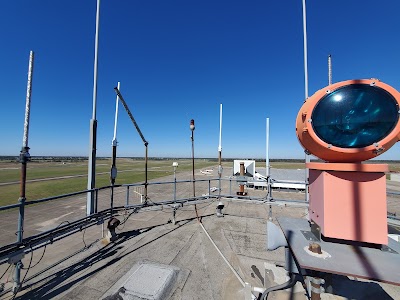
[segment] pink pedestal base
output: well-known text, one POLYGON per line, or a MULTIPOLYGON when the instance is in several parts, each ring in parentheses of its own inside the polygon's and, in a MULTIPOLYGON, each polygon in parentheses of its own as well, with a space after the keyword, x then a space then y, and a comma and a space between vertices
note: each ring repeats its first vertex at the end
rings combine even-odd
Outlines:
POLYGON ((307 166, 310 170, 309 180, 310 184, 309 188, 310 200, 309 211, 310 219, 320 226, 321 232, 325 237, 354 241, 388 245, 387 217, 386 190, 386 181, 385 172, 388 168, 387 165, 368 165, 364 164, 359 168, 360 164, 326 163, 308 163, 307 166))

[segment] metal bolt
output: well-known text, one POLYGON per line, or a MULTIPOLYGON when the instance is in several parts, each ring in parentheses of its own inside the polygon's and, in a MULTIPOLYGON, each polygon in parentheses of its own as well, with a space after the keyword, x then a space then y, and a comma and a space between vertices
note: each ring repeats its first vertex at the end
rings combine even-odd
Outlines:
POLYGON ((310 243, 309 246, 308 250, 314 253, 321 254, 322 254, 321 246, 317 243, 310 243))

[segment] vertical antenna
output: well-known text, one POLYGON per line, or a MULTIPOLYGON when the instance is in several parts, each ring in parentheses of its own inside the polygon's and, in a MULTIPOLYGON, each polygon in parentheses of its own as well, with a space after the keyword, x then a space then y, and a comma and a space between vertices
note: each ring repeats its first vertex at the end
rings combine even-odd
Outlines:
POLYGON ((222 104, 220 104, 220 124, 219 139, 219 144, 218 151, 221 152, 222 150, 222 104))
POLYGON ((308 96, 308 73, 307 46, 307 34, 306 15, 306 0, 302 0, 303 8, 303 36, 304 56, 304 69, 305 89, 305 100, 307 100, 308 96))
POLYGON ((219 165, 218 169, 219 181, 219 189, 218 198, 220 201, 221 195, 221 185, 222 167, 222 104, 220 104, 220 123, 219 140, 219 144, 218 148, 219 156, 219 165))
MULTIPOLYGON (((196 193, 195 192, 195 173, 194 156, 194 134, 195 126, 194 119, 191 119, 190 124, 191 135, 192 151, 192 171, 193 189, 193 197, 195 198, 196 193)), ((197 213, 197 210, 196 211, 197 213)))
POLYGON ((29 59, 28 76, 28 80, 26 88, 26 97, 25 110, 24 131, 24 135, 22 139, 22 147, 24 148, 28 147, 29 124, 29 122, 31 111, 30 112, 31 106, 32 84, 33 64, 35 56, 35 55, 32 50, 29 54, 29 59))
POLYGON ((269 118, 266 118, 266 175, 267 177, 270 176, 269 158, 269 118))
MULTIPOLYGON (((307 36, 306 15, 306 0, 302 0, 303 14, 303 34, 304 56, 304 67, 305 89, 305 100, 307 100, 308 96, 308 72, 307 51, 307 36)), ((306 165, 305 172, 305 182, 306 186, 305 193, 305 199, 308 203, 309 199, 308 184, 309 173, 309 170, 306 165)), ((305 157, 305 162, 306 164, 310 162, 310 157, 306 152, 305 157)))
MULTIPOLYGON (((114 124, 114 134, 112 142, 112 165, 110 173, 111 191, 111 200, 110 202, 111 216, 113 215, 114 195, 114 185, 116 180, 117 174, 116 160, 117 152, 117 140, 116 136, 117 132, 118 109, 118 107, 119 97, 117 93, 116 100, 115 123, 114 124)), ((117 85, 118 91, 120 88, 120 82, 119 81, 117 85)))
MULTIPOLYGON (((18 229, 16 233, 17 235, 17 243, 22 243, 23 239, 24 225, 24 210, 26 198, 26 177, 27 163, 30 159, 28 143, 29 126, 30 116, 31 95, 32 89, 32 84, 34 61, 34 52, 30 51, 28 74, 26 97, 25 117, 24 122, 24 126, 23 141, 22 148, 20 152, 21 171, 20 182, 20 196, 18 200, 19 204, 18 229)), ((14 275, 14 285, 13 287, 14 297, 20 288, 22 283, 20 281, 21 270, 23 266, 21 260, 20 260, 15 263, 16 268, 14 275)))
MULTIPOLYGON (((112 142, 112 146, 117 146, 117 137, 116 139, 117 131, 117 127, 118 115, 118 111, 119 97, 117 94, 116 99, 116 103, 115 116, 114 129, 114 133, 112 142)), ((117 87, 119 91, 120 89, 120 82, 118 82, 117 87)))
POLYGON ((28 147, 28 137, 29 131, 30 111, 30 104, 32 88, 32 80, 34 61, 34 52, 30 51, 29 63, 28 74, 27 88, 26 95, 26 104, 25 113, 24 126, 23 143, 22 147, 24 148, 28 147))
MULTIPOLYGON (((96 168, 96 154, 97 126, 96 113, 97 91, 97 77, 98 55, 98 49, 99 29, 100 7, 100 0, 97 0, 96 21, 95 44, 94 69, 93 99, 93 105, 92 118, 90 121, 90 151, 88 161, 88 178, 87 189, 91 190, 95 188, 96 168)), ((94 213, 95 199, 95 194, 92 190, 91 192, 87 194, 87 201, 86 214, 90 215, 94 213)))
MULTIPOLYGON (((191 135, 192 151, 192 170, 193 188, 193 198, 194 200, 196 196, 195 189, 195 174, 194 155, 194 134, 195 126, 194 119, 191 119, 190 124, 191 135)), ((197 220, 201 223, 201 218, 200 220, 198 213, 197 206, 195 203, 194 206, 197 220)))
MULTIPOLYGON (((269 118, 266 118, 266 167, 267 187, 267 201, 269 202, 273 200, 271 190, 272 192, 271 185, 270 170, 269 151, 269 118)), ((272 205, 269 205, 269 209, 268 220, 271 221, 272 221, 272 205)))
POLYGON ((97 93, 97 84, 98 64, 98 52, 99 32, 99 28, 100 8, 100 0, 97 0, 96 19, 95 43, 94 66, 94 71, 93 92, 93 104, 92 119, 96 120, 96 113, 97 93))
POLYGON ((331 56, 329 53, 328 60, 328 85, 331 85, 332 83, 332 65, 331 56))

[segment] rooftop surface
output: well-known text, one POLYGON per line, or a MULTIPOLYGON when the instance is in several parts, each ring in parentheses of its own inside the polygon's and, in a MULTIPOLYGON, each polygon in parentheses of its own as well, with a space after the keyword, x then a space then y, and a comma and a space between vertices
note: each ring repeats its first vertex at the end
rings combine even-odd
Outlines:
MULTIPOLYGON (((133 214, 121 213, 115 216, 124 223, 117 228, 118 238, 109 244, 103 237, 103 226, 98 224, 33 252, 33 256, 27 254, 23 261, 26 270, 30 266, 28 273, 23 269, 24 287, 14 299, 106 299, 188 299, 245 299, 244 290, 241 280, 257 287, 270 286, 286 282, 284 249, 266 251, 267 236, 266 225, 271 204, 273 222, 279 217, 307 218, 307 210, 304 201, 304 193, 275 191, 273 195, 278 199, 300 200, 296 203, 268 202, 223 198, 224 208, 224 217, 215 217, 217 199, 205 199, 196 205, 201 223, 197 220, 194 205, 185 205, 176 211, 176 224, 171 223, 173 207, 169 206, 145 209, 133 214), (161 292, 150 298, 118 297, 118 284, 136 286, 127 280, 138 274, 161 292), (237 277, 224 258, 228 261, 238 275, 237 277), (153 272, 154 268, 162 268, 162 272, 153 272)), ((86 196, 76 196, 66 199, 27 207, 25 237, 84 216, 86 196)), ((388 284, 337 275, 333 276, 334 294, 322 293, 322 299, 400 299, 400 287, 388 284)), ((13 212, 2 216, 2 245, 15 240, 16 219, 13 212), (8 218, 12 224, 6 226, 8 218)), ((173 184, 165 186, 149 186, 150 201, 170 200, 173 190, 173 184)), ((196 195, 204 194, 209 189, 208 176, 196 172, 196 179, 206 179, 202 182, 196 182, 196 195)), ((191 197, 192 183, 182 183, 177 186, 177 198, 191 197)), ((123 187, 115 191, 115 206, 126 204, 126 191, 123 187)), ((270 294, 269 299, 290 299, 291 291, 278 291, 270 294)), ((222 193, 238 191, 238 185, 223 180, 222 193)), ((6 271, 3 281, 7 281, 5 288, 11 287, 11 276, 6 264, 0 266, 1 274, 6 271)), ((304 289, 298 284, 291 299, 307 299, 304 289)), ((108 207, 110 195, 108 191, 100 195, 101 207, 108 207)), ((266 196, 266 191, 248 189, 249 196, 262 198, 266 196)), ((140 197, 131 190, 129 200, 131 204, 140 202, 140 197)), ((190 178, 190 172, 178 173, 178 180, 190 178)), ((398 200, 393 198, 392 210, 398 211, 398 200)), ((223 177, 227 178, 232 170, 225 168, 223 177)), ((8 292, 1 299, 13 299, 12 295, 8 292)), ((163 177, 161 181, 171 181, 173 177, 163 177)))

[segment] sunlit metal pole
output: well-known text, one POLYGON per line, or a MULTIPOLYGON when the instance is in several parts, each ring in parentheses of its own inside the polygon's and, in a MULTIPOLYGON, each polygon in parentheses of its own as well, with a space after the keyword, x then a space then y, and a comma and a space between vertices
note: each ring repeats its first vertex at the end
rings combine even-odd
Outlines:
POLYGON ((174 201, 176 201, 176 183, 177 185, 176 178, 176 169, 178 166, 178 162, 173 162, 173 165, 172 165, 174 169, 174 201))
POLYGON ((145 203, 147 203, 148 199, 148 144, 146 141, 145 146, 145 184, 144 191, 145 203))
POLYGON ((195 197, 195 174, 194 157, 194 134, 195 126, 193 118, 190 122, 191 137, 192 151, 192 172, 193 190, 193 197, 195 197))
MULTIPOLYGON (((97 0, 96 21, 95 44, 94 67, 94 72, 93 95, 93 105, 92 118, 90 121, 90 149, 88 161, 88 178, 87 189, 91 190, 95 188, 96 166, 96 155, 97 133, 96 106, 97 98, 97 78, 98 56, 98 51, 99 29, 100 7, 100 0, 97 0)), ((95 194, 93 191, 87 194, 87 207, 86 214, 89 215, 94 214, 95 194)))
MULTIPOLYGON (((19 209, 18 227, 17 234, 17 243, 21 243, 23 241, 24 223, 24 209, 26 198, 26 175, 27 163, 30 159, 28 143, 30 112, 31 97, 32 87, 33 69, 34 65, 34 52, 30 51, 27 85, 26 100, 25 115, 24 124, 23 143, 22 148, 20 152, 21 172, 21 179, 19 203, 20 204, 19 209)), ((20 259, 15 265, 14 282, 13 291, 15 295, 20 288, 21 284, 20 280, 21 270, 23 266, 20 259)))
MULTIPOLYGON (((118 113, 118 109, 119 97, 117 94, 116 99, 115 122, 114 123, 114 134, 112 142, 112 165, 110 173, 111 191, 111 199, 110 203, 111 215, 111 217, 113 213, 114 195, 114 187, 117 175, 116 159, 117 153, 117 143, 118 145, 117 138, 117 129, 118 113)), ((118 91, 120 88, 120 82, 119 81, 117 85, 118 91)))
POLYGON ((137 123, 127 105, 127 104, 119 90, 117 86, 114 89, 116 93, 124 107, 134 125, 144 144, 145 148, 145 174, 144 193, 145 203, 147 203, 148 197, 148 144, 149 144, 145 138, 144 137, 137 123))
POLYGON ((219 144, 218 148, 219 156, 219 165, 218 169, 219 181, 219 189, 218 198, 220 201, 221 195, 221 178, 223 169, 222 168, 222 104, 220 104, 220 123, 219 140, 219 144))
MULTIPOLYGON (((270 167, 269 148, 269 136, 270 132, 269 125, 269 118, 266 118, 266 167, 267 187, 267 201, 269 201, 269 203, 272 199, 272 194, 270 172, 270 167)), ((273 206, 269 205, 269 219, 271 222, 272 218, 272 207, 273 206)))
MULTIPOLYGON (((303 14, 303 35, 304 57, 304 73, 305 83, 304 81, 305 87, 305 100, 309 99, 308 98, 308 76, 307 45, 307 36, 306 15, 306 0, 302 0, 303 14)), ((309 170, 306 166, 305 169, 305 182, 306 186, 305 193, 305 199, 308 203, 309 199, 308 183, 309 177, 309 170)), ((305 154, 305 162, 306 164, 310 162, 310 155, 306 153, 305 154)))
POLYGON ((270 175, 270 167, 269 150, 269 118, 266 118, 266 177, 269 177, 270 175))
POLYGON ((332 66, 331 55, 329 55, 328 58, 328 85, 331 85, 332 83, 332 66))
MULTIPOLYGON (((191 135, 192 149, 192 170, 193 188, 193 198, 197 197, 196 196, 195 189, 195 175, 194 156, 194 134, 195 126, 194 121, 195 120, 191 119, 190 124, 191 135)), ((201 224, 201 221, 198 215, 197 207, 196 203, 194 206, 197 219, 201 224)))

